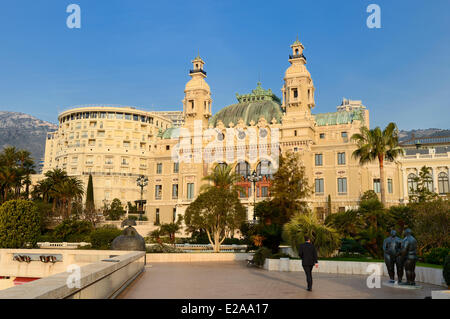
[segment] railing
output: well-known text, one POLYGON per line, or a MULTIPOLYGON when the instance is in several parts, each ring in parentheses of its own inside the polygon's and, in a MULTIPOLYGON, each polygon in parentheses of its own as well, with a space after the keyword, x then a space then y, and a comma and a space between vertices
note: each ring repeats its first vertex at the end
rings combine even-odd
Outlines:
POLYGON ((85 246, 90 245, 90 243, 84 242, 75 243, 63 242, 38 242, 37 245, 40 248, 49 248, 68 249, 77 249, 77 248, 85 246))
POLYGON ((190 74, 197 73, 201 73, 205 75, 206 75, 206 71, 205 71, 201 69, 196 69, 198 70, 190 70, 189 74, 190 72, 190 74))
MULTIPOLYGON (((191 244, 187 243, 185 244, 176 244, 176 248, 187 251, 212 251, 214 247, 210 244, 191 244)), ((234 244, 230 245, 226 245, 222 244, 221 246, 220 244, 220 250, 223 251, 246 251, 247 247, 247 245, 238 245, 234 244)), ((157 244, 146 244, 147 248, 157 244)))

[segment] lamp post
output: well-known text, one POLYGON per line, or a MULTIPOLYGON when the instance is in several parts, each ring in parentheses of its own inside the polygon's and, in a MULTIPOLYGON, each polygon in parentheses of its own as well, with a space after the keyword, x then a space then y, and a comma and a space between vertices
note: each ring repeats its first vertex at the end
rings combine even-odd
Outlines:
POLYGON ((143 191, 144 187, 148 185, 148 179, 146 176, 142 175, 138 177, 136 181, 137 182, 137 186, 141 188, 141 192, 140 207, 139 214, 140 212, 140 220, 142 220, 143 206, 143 191))
POLYGON ((251 183, 252 181, 254 194, 254 201, 253 218, 253 222, 256 222, 256 217, 255 213, 256 205, 256 183, 261 180, 262 177, 261 176, 257 174, 256 170, 254 170, 251 175, 246 176, 251 183))

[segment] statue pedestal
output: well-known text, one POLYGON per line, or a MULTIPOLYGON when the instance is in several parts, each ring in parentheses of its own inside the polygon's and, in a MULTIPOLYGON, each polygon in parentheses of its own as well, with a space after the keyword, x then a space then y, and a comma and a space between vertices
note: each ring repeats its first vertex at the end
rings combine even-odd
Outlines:
POLYGON ((415 285, 409 285, 401 284, 400 286, 396 280, 394 283, 392 283, 389 281, 385 281, 382 283, 385 287, 386 286, 394 288, 405 289, 414 290, 421 289, 424 288, 416 283, 415 285))

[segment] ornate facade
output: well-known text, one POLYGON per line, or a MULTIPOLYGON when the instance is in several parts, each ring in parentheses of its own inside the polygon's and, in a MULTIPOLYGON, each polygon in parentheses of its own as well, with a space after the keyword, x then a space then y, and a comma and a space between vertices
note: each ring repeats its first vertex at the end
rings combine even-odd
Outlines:
MULTIPOLYGON (((94 193, 97 207, 117 197, 123 202, 138 200, 140 195, 136 182, 137 175, 146 175, 150 181, 143 194, 147 202, 146 211, 147 218, 156 224, 173 221, 177 214, 183 214, 186 208, 198 195, 203 178, 217 165, 233 165, 236 172, 242 175, 241 183, 245 191, 240 194, 243 204, 248 207, 248 219, 252 218, 254 200, 259 201, 270 197, 270 184, 271 176, 277 167, 278 154, 289 150, 299 154, 314 192, 308 202, 321 219, 327 214, 328 198, 333 212, 357 206, 361 194, 370 188, 379 193, 380 183, 378 163, 361 166, 352 156, 355 146, 349 138, 363 126, 369 127, 369 110, 359 101, 344 100, 334 113, 313 113, 315 88, 310 74, 306 67, 303 45, 297 40, 292 44, 280 99, 270 90, 263 89, 260 82, 250 94, 237 94, 237 103, 223 108, 213 116, 211 109, 213 101, 210 87, 206 81, 205 62, 198 56, 192 61, 193 67, 189 73, 191 78, 185 86, 182 113, 147 112, 129 108, 107 107, 88 107, 69 110, 59 115, 59 130, 48 135, 46 146, 44 172, 55 167, 66 169, 69 174, 82 177, 87 184, 87 175, 92 174, 94 179, 94 193), (260 178, 254 188, 248 177, 254 170, 260 178)), ((386 200, 391 204, 407 201, 408 191, 408 175, 413 168, 417 169, 428 163, 428 159, 422 159, 418 156, 411 158, 409 154, 395 162, 385 163, 386 189, 386 200)), ((450 157, 450 152, 442 152, 436 165, 436 186, 440 175, 446 174, 447 192, 450 157)))

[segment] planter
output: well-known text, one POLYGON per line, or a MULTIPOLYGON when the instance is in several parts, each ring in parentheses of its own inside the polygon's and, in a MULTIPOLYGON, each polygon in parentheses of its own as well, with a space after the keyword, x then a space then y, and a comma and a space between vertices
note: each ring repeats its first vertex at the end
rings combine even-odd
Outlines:
POLYGON ((289 258, 280 258, 279 261, 279 270, 282 271, 290 271, 290 266, 289 268, 290 260, 289 258))

